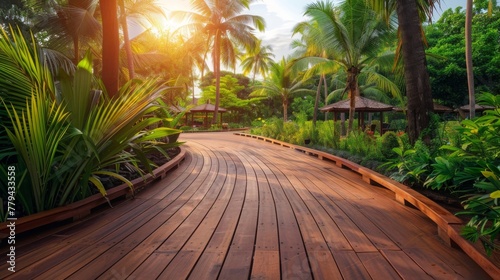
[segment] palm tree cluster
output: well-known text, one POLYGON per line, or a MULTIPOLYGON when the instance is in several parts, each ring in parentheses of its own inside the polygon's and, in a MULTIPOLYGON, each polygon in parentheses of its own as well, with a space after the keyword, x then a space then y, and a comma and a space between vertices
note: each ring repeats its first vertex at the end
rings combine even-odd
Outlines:
MULTIPOLYGON (((203 1, 197 0, 190 1, 194 11, 176 11, 174 16, 190 19, 190 23, 184 27, 189 28, 192 33, 192 38, 200 37, 205 38, 207 49, 211 49, 211 56, 213 63, 213 70, 215 78, 216 96, 214 113, 212 122, 216 124, 220 100, 220 84, 221 62, 227 67, 235 67, 238 47, 244 47, 248 50, 255 50, 258 45, 258 40, 254 34, 254 26, 260 31, 264 31, 265 23, 263 17, 241 13, 246 9, 249 9, 250 0, 244 1, 242 0, 238 1, 224 0, 220 1, 212 0, 203 1)), ((252 62, 247 64, 252 68, 252 62)), ((255 61, 255 65, 258 65, 259 61, 255 61)))

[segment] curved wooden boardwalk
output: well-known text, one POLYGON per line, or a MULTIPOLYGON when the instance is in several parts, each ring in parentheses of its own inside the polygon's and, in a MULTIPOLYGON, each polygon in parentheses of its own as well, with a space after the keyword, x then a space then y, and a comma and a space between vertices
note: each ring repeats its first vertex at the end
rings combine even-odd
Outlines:
MULTIPOLYGON (((229 133, 182 134, 188 154, 184 163, 164 179, 136 195, 135 199, 121 203, 78 222, 51 229, 16 240, 16 273, 9 272, 4 261, 0 267, 0 279, 246 279, 251 278, 280 279, 490 279, 486 273, 461 251, 446 246, 438 236, 436 225, 419 211, 396 202, 387 190, 369 185, 352 172, 293 150, 229 133)), ((7 252, 4 245, 2 252, 4 259, 7 252)))

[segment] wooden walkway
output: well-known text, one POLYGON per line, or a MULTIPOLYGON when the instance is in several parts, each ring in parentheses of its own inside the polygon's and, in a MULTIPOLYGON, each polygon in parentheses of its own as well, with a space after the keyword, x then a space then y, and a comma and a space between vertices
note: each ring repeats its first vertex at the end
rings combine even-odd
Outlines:
MULTIPOLYGON (((188 142, 183 146, 188 152, 185 162, 165 178, 136 195, 135 199, 123 202, 110 209, 104 209, 81 221, 38 232, 16 240, 16 273, 9 272, 4 261, 0 267, 0 279, 249 279, 490 279, 487 274, 462 252, 445 245, 438 236, 436 225, 419 211, 396 202, 388 190, 369 185, 354 173, 296 151, 272 144, 226 133, 182 134, 181 141, 188 142)), ((5 257, 8 249, 4 246, 1 253, 5 257)))

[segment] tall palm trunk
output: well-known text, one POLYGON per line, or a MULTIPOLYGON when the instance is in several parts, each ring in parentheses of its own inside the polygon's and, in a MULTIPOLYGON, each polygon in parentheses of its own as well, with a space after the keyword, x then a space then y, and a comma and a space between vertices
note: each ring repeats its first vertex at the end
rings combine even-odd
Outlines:
MULTIPOLYGON (((402 46, 404 66, 404 71, 406 84, 407 106, 408 132, 410 142, 414 143, 425 129, 429 126, 430 120, 430 116, 433 106, 429 76, 426 67, 426 59, 424 49, 424 45, 421 34, 419 16, 415 0, 397 0, 397 9, 398 21, 402 39, 402 46)), ((428 135, 422 135, 426 140, 428 135)))
POLYGON ((129 73, 129 77, 130 79, 134 79, 135 75, 135 71, 131 47, 129 36, 127 20, 124 2, 124 0, 119 0, 119 3, 121 11, 120 22, 121 22, 124 39, 124 48, 126 52, 127 62, 129 73))
POLYGON ((284 122, 287 122, 288 120, 288 99, 289 98, 285 97, 289 95, 284 95, 282 98, 283 114, 284 122))
MULTIPOLYGON (((328 89, 327 80, 326 82, 326 77, 325 75, 323 79, 324 89, 324 101, 325 103, 323 104, 327 104, 328 89)), ((328 112, 325 112, 325 121, 329 120, 328 119, 328 112)))
POLYGON ((352 67, 348 70, 347 85, 349 94, 350 102, 349 114, 348 127, 347 133, 349 134, 353 127, 353 123, 355 111, 355 97, 360 95, 359 93, 358 80, 358 76, 361 70, 354 67, 352 67))
POLYGON ((321 91, 322 83, 324 75, 325 74, 321 74, 320 77, 320 79, 318 83, 316 95, 314 108, 313 117, 313 127, 316 127, 317 115, 319 104, 320 95, 321 91))
POLYGON ((471 39, 472 33, 471 34, 472 26, 472 19, 473 15, 472 11, 473 5, 473 0, 467 0, 466 15, 465 31, 466 51, 466 58, 467 80, 468 84, 469 104, 470 108, 469 115, 470 119, 475 118, 475 100, 474 79, 473 69, 472 54, 472 37, 471 39))
POLYGON ((103 37, 102 64, 103 62, 102 71, 102 79, 109 96, 112 97, 116 95, 118 91, 119 55, 119 39, 117 13, 117 0, 100 0, 100 6, 102 17, 103 37))
POLYGON ((216 96, 214 112, 213 119, 212 123, 215 124, 217 123, 217 117, 219 108, 220 100, 220 62, 221 64, 220 57, 220 42, 221 36, 219 32, 215 35, 214 46, 214 74, 216 82, 215 86, 216 88, 216 96))

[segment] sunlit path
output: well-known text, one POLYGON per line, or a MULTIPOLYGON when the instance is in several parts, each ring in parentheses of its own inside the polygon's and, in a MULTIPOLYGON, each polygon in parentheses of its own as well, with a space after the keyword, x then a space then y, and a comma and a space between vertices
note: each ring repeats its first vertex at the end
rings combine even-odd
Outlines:
POLYGON ((186 161, 163 180, 137 194, 136 198, 55 231, 40 233, 35 241, 18 239, 16 273, 8 272, 4 263, 0 268, 0 279, 218 279, 246 279, 250 278, 279 279, 490 279, 468 256, 458 250, 446 246, 437 235, 436 225, 419 211, 396 202, 387 190, 369 185, 352 172, 293 150, 261 141, 228 133, 197 133, 180 135, 187 153, 186 161))

